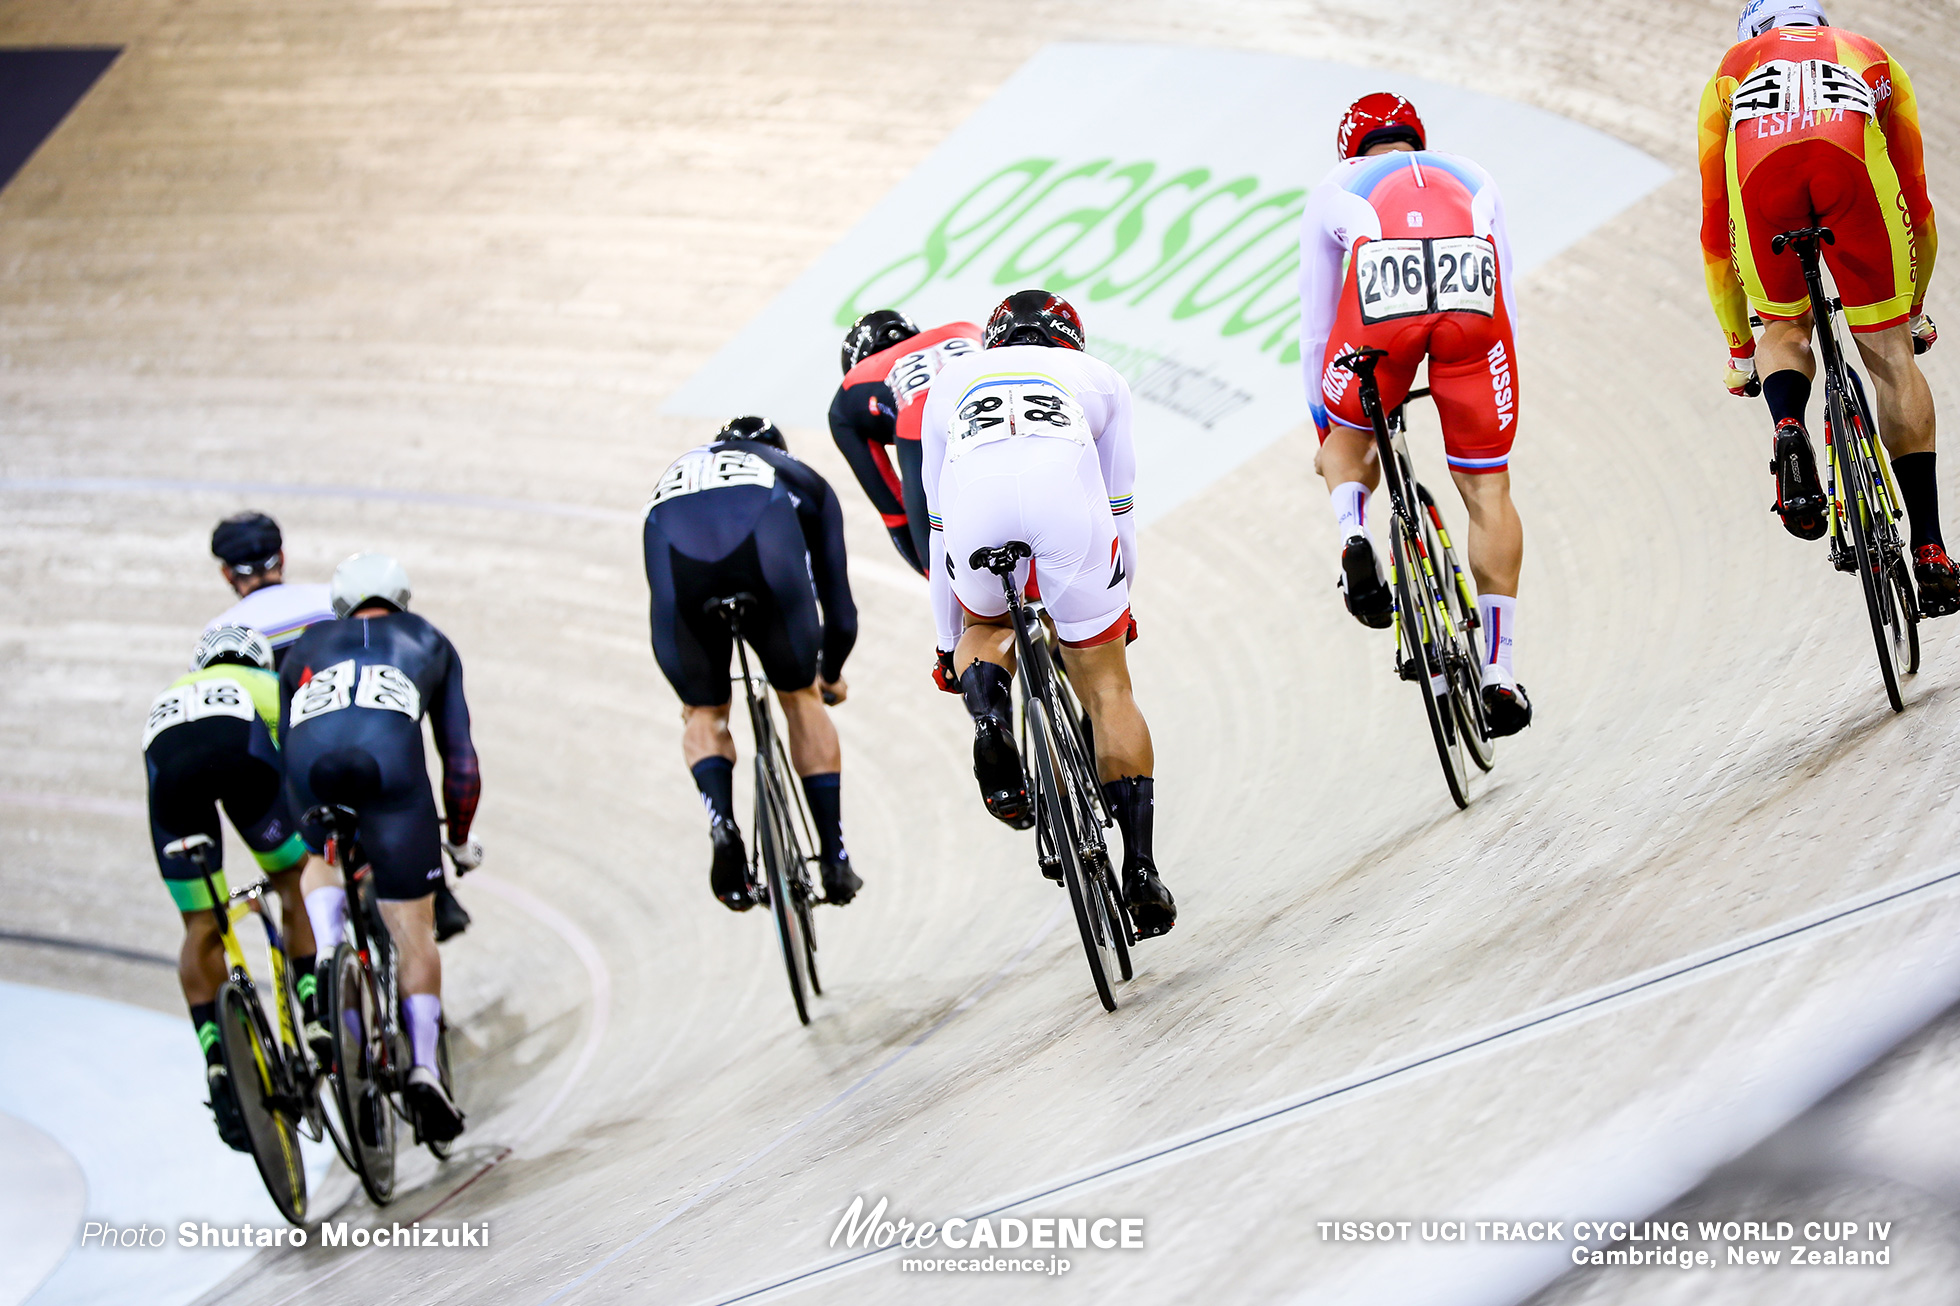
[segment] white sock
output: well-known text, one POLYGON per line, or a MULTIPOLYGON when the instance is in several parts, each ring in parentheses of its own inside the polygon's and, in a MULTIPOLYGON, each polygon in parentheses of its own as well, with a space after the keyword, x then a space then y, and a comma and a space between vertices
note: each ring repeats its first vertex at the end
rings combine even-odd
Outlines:
POLYGON ((436 1069, 436 1060, 441 1002, 439 995, 429 994, 408 994, 403 1000, 413 1051, 414 1066, 436 1069))
POLYGON ((1360 482, 1349 481, 1337 486, 1332 490, 1332 500, 1341 537, 1344 542, 1357 536, 1366 536, 1366 509, 1372 492, 1360 482))
POLYGON ((1500 667, 1506 680, 1514 680, 1513 661, 1515 618, 1517 601, 1515 597, 1498 595, 1478 595, 1478 606, 1484 644, 1486 665, 1500 667))
POLYGON ((341 943, 347 912, 345 887, 333 886, 314 889, 306 894, 304 901, 306 912, 315 940, 315 952, 323 958, 341 943))

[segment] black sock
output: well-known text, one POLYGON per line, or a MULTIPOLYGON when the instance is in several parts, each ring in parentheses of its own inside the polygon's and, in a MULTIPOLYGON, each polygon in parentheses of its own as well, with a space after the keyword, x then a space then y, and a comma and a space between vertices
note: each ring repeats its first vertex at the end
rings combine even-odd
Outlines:
POLYGON ((1899 456, 1891 462, 1908 515, 1913 550, 1927 543, 1937 544, 1944 549, 1938 511, 1938 494, 1935 466, 1936 455, 1933 450, 1899 456))
POLYGON ((802 777, 802 783, 821 845, 820 853, 824 860, 835 862, 847 859, 841 828, 840 773, 831 772, 802 777))
POLYGON ((190 1015, 208 1066, 219 1066, 223 1064, 217 1020, 216 1001, 190 1005, 190 1015))
POLYGON ((1762 380, 1762 393, 1775 423, 1788 418, 1804 421, 1812 386, 1811 379, 1793 369, 1784 369, 1770 374, 1762 380))
POLYGON ((733 800, 733 760, 718 756, 710 756, 694 764, 691 771, 712 821, 734 825, 733 800))
POLYGON ((1123 869, 1125 873, 1139 866, 1155 867, 1152 845, 1154 806, 1154 778, 1147 776, 1135 776, 1105 782, 1102 787, 1106 801, 1122 832, 1124 843, 1123 869))
POLYGON ((1005 668, 993 663, 977 660, 961 673, 960 680, 962 695, 969 713, 977 720, 984 715, 994 715, 1004 724, 1011 720, 1011 675, 1005 668))
POLYGON ((295 994, 301 1002, 304 1018, 317 1019, 318 1014, 316 1008, 317 980, 315 973, 317 954, 295 955, 289 959, 293 972, 295 994))

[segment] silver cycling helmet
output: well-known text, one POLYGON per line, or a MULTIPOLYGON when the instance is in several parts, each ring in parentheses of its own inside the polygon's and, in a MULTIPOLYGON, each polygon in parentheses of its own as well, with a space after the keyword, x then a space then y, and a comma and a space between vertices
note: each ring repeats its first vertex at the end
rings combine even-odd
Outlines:
POLYGON ((228 663, 254 666, 269 670, 273 667, 273 652, 267 639, 256 630, 240 625, 221 625, 205 631, 196 644, 190 664, 191 671, 200 670, 216 664, 228 663))
POLYGON ((342 618, 371 601, 384 602, 399 610, 407 611, 412 592, 406 570, 393 557, 381 554, 359 553, 345 560, 335 569, 330 588, 331 603, 337 617, 342 618))
POLYGON ((1737 41, 1742 42, 1763 34, 1773 27, 1793 24, 1830 25, 1821 5, 1808 0, 1748 0, 1741 12, 1738 22, 1737 41))

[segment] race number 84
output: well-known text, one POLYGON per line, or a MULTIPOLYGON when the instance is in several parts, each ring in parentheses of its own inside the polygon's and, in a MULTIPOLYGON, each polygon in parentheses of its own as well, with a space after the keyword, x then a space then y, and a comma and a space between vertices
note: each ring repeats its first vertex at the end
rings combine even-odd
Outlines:
POLYGON ((1085 441, 1090 438, 1085 412, 1071 396, 1052 387, 1040 385, 993 386, 984 391, 972 392, 958 410, 954 431, 960 446, 975 445, 1013 436, 1046 435, 1085 441))
POLYGON ((1354 255, 1363 322, 1372 323, 1403 317, 1454 311, 1490 316, 1495 312, 1496 264, 1493 243, 1481 237, 1447 237, 1424 239, 1387 239, 1361 242, 1354 255))

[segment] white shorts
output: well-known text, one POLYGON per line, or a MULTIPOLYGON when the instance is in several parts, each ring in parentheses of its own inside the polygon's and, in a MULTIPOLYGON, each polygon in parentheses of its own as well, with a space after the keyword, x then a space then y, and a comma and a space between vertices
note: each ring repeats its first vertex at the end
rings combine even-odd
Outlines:
MULTIPOLYGON (((1128 623, 1128 579, 1120 560, 1116 531, 1094 444, 1044 437, 1022 437, 982 446, 945 465, 937 495, 952 588, 962 607, 977 617, 996 617, 1008 610, 1001 580, 993 572, 972 570, 968 561, 975 551, 1020 539, 1032 548, 1039 594, 1063 642, 1079 648, 1101 644, 1126 634, 1128 623)), ((1024 560, 1016 571, 1017 584, 1026 587, 1029 565, 1024 560)))

